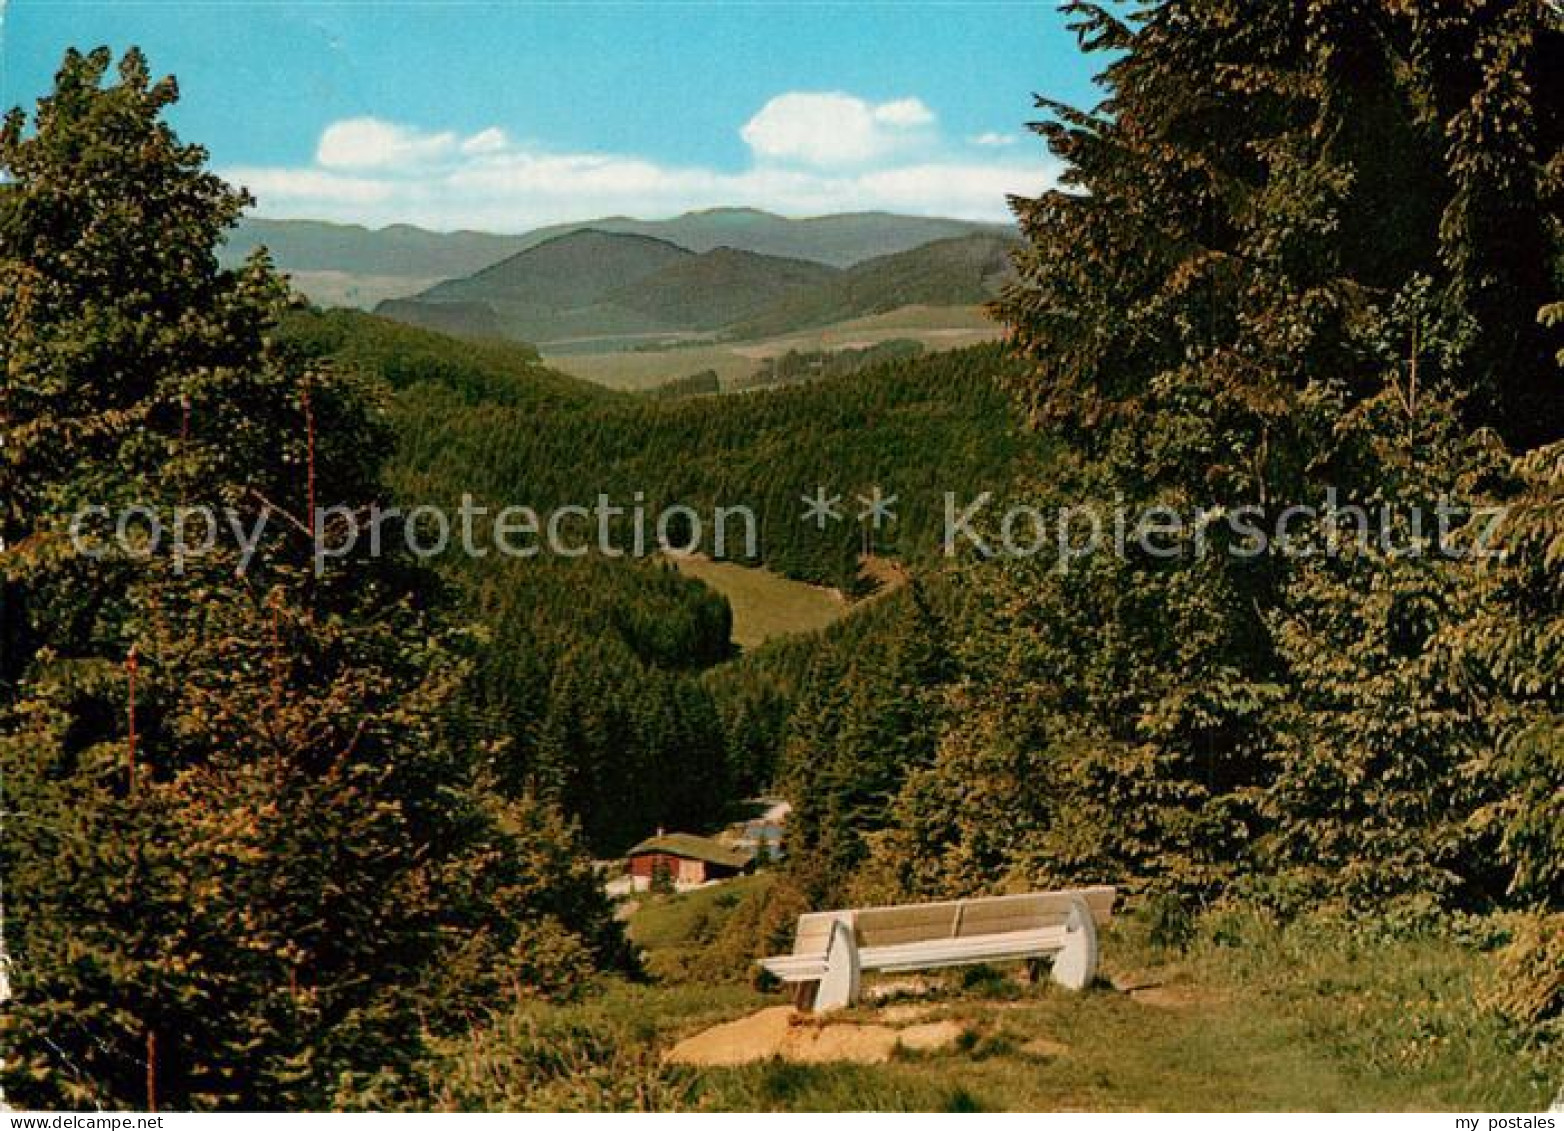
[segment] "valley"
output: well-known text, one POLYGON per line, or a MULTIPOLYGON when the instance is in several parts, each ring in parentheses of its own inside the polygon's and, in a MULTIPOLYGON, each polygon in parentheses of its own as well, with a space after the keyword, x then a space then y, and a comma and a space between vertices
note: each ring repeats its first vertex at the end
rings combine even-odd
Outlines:
POLYGON ((546 360, 561 371, 614 388, 645 391, 696 374, 713 373, 722 391, 737 390, 756 376, 761 362, 789 354, 866 348, 893 342, 915 342, 929 352, 957 349, 998 340, 1001 329, 976 306, 933 307, 910 305, 881 314, 868 315, 774 337, 739 341, 721 341, 676 333, 654 343, 644 343, 638 348, 605 349, 595 340, 552 343, 541 351, 546 360))

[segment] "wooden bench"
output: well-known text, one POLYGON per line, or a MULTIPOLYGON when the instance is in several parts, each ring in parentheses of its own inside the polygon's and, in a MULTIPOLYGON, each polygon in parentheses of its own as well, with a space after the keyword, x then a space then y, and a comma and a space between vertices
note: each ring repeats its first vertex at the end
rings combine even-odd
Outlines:
POLYGON ((915 971, 972 964, 1052 958, 1052 980, 1071 989, 1084 989, 1095 976, 1097 961, 1097 927, 1109 921, 1116 893, 1112 886, 979 898, 922 904, 807 913, 799 918, 792 954, 761 959, 760 964, 781 981, 795 985, 795 1000, 800 1008, 824 1011, 850 1006, 859 999, 862 973, 915 971))

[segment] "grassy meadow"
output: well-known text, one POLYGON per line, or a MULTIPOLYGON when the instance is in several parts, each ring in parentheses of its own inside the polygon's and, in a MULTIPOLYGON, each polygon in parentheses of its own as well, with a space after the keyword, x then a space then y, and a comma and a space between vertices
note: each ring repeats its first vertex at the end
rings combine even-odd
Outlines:
POLYGON ((852 606, 839 590, 789 579, 764 568, 754 568, 694 555, 674 555, 669 558, 683 576, 694 578, 722 595, 731 607, 733 620, 732 640, 745 650, 753 649, 775 637, 818 631, 832 624, 848 613, 852 606))
POLYGON ((763 358, 780 356, 791 350, 804 351, 861 348, 894 339, 916 339, 931 351, 955 349, 998 339, 1001 329, 977 306, 907 306, 887 313, 848 320, 827 326, 758 340, 722 341, 693 338, 686 344, 656 349, 602 349, 594 343, 556 343, 544 349, 544 357, 554 369, 613 388, 631 390, 646 389, 709 369, 715 371, 724 387, 752 375, 763 358))

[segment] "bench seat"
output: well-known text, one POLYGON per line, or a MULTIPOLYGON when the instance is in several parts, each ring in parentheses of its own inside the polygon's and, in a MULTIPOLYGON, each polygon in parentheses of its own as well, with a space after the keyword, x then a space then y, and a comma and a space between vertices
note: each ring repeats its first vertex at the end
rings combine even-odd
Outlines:
POLYGON ((1067 940, 1067 932, 1062 928, 933 940, 859 950, 860 968, 867 972, 901 973, 918 970, 1044 957, 1062 950, 1067 940))
POLYGON ((1097 953, 1096 927, 1109 921, 1116 889, 1102 887, 924 904, 811 913, 799 918, 793 954, 760 959, 761 966, 780 980, 798 987, 800 1005, 823 1011, 852 1004, 859 998, 862 973, 900 973, 990 962, 1053 959, 1052 979, 1070 988, 1083 989, 1095 976, 1097 953))

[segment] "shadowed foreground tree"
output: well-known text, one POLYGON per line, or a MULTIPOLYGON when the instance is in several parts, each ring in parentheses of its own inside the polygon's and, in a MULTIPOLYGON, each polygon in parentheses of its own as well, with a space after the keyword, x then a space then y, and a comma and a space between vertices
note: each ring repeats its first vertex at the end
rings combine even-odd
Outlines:
POLYGON ((71 53, 32 119, 13 111, 0 135, 0 164, 12 181, 0 199, 0 294, 6 607, 0 734, 7 826, 1 850, 14 995, 5 1012, 5 1088, 16 1103, 48 1107, 305 1108, 415 1096, 422 1039, 508 996, 568 992, 595 968, 624 961, 624 946, 572 831, 542 804, 500 801, 484 787, 499 746, 467 703, 470 639, 449 621, 440 587, 400 558, 345 554, 319 573, 310 567, 317 507, 374 502, 388 435, 376 391, 271 341, 287 294, 262 257, 233 272, 218 270, 213 250, 248 199, 204 171, 205 152, 178 142, 161 117, 177 95, 172 80, 151 81, 140 53, 129 51, 108 83, 109 52, 71 53), (97 533, 73 540, 70 517, 85 504, 116 508, 230 507, 248 532, 267 522, 247 569, 222 529, 222 547, 195 561, 114 551, 97 533))
MULTIPOLYGON (((1009 383, 1034 420, 1069 439, 1074 457, 1024 497, 1030 505, 1092 507, 1100 517, 1170 505, 1184 520, 1178 533, 1061 565, 1055 557, 969 564, 960 579, 973 596, 957 649, 952 719, 929 766, 910 775, 870 865, 910 890, 943 892, 1080 878, 1208 897, 1242 887, 1296 908, 1333 898, 1415 906, 1558 906, 1557 828, 1536 799, 1559 796, 1558 542, 1555 536, 1564 393, 1559 366, 1564 30, 1558 6, 1537 0, 1381 2, 1066 3, 1086 50, 1105 52, 1102 105, 1086 111, 1045 101, 1038 131, 1065 168, 1063 189, 1015 203, 1027 243, 999 308, 1027 370, 1009 383), (1435 509, 1526 501, 1501 541, 1507 557, 1460 561, 1431 549, 1435 509), (1251 526, 1271 532, 1294 503, 1317 511, 1293 522, 1291 552, 1232 555, 1244 542, 1227 520, 1248 508, 1251 526), (1364 508, 1368 546, 1326 556, 1339 517, 1322 512, 1329 488, 1339 508, 1364 508)), ((1459 517, 1452 542, 1472 547, 1481 523, 1459 517)))

